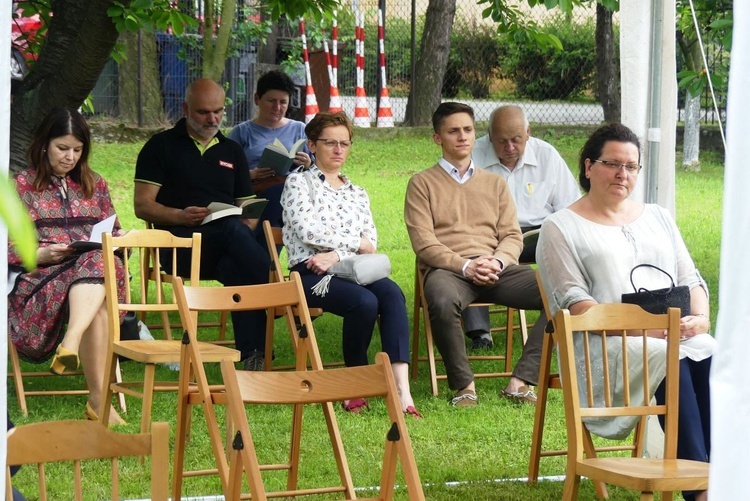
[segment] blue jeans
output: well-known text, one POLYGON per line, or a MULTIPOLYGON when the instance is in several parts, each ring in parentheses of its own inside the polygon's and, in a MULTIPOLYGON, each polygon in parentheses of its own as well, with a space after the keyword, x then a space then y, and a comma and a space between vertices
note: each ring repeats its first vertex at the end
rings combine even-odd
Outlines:
POLYGON ((382 350, 388 354, 391 362, 409 362, 409 326, 404 295, 399 286, 387 277, 366 286, 359 285, 336 277, 332 277, 327 294, 323 297, 312 294, 311 290, 323 277, 308 270, 303 262, 291 269, 300 273, 307 301, 309 307, 321 308, 325 311, 343 317, 343 353, 345 365, 349 367, 368 365, 367 352, 378 316, 380 316, 380 327, 382 350))
MULTIPOLYGON (((268 283, 270 260, 266 247, 260 244, 250 228, 237 217, 226 217, 204 225, 193 227, 172 226, 165 228, 177 236, 190 237, 196 232, 202 234, 200 274, 201 279, 217 280, 225 286, 248 285, 268 283)), ((252 311, 232 312, 232 319, 236 347, 241 353, 242 359, 246 358, 254 351, 264 352, 265 343, 266 311, 252 311)), ((187 249, 178 253, 178 275, 189 277, 190 253, 187 249)), ((161 258, 166 270, 171 270, 171 254, 163 251, 161 258)))

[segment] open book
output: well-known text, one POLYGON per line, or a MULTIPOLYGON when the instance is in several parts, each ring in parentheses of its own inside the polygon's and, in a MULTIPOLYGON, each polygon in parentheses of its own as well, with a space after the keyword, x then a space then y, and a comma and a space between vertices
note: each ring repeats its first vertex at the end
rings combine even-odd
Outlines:
POLYGON ((243 202, 241 206, 237 206, 220 202, 212 202, 207 207, 211 213, 205 217, 201 224, 205 224, 218 219, 229 216, 237 215, 245 219, 255 219, 259 218, 269 200, 262 198, 252 198, 243 202))
POLYGON ((102 249, 102 233, 112 233, 116 216, 112 215, 94 225, 91 232, 91 235, 88 241, 75 241, 70 243, 69 246, 77 251, 84 252, 102 249))
POLYGON ((295 156, 304 146, 307 140, 303 138, 296 141, 288 151, 278 138, 265 148, 258 162, 258 167, 265 168, 272 168, 278 176, 284 176, 288 174, 293 165, 293 160, 295 156))

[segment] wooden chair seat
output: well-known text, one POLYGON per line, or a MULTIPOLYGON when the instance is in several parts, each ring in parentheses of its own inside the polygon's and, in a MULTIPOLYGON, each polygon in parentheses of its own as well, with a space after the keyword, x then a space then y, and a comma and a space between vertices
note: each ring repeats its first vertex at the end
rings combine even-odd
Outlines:
POLYGON ((583 460, 577 463, 576 469, 580 474, 589 478, 606 478, 608 483, 616 484, 622 487, 638 491, 655 492, 690 490, 704 490, 708 488, 709 463, 677 459, 656 459, 625 457, 598 457, 583 460))

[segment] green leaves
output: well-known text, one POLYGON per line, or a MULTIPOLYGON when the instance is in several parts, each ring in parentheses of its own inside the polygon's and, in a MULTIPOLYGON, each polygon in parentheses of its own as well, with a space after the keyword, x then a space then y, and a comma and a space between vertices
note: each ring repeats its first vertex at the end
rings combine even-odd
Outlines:
POLYGON ((176 34, 182 34, 186 27, 195 27, 199 24, 195 18, 183 13, 180 8, 184 2, 171 2, 167 0, 134 0, 125 3, 115 0, 112 6, 108 8, 107 14, 114 22, 119 32, 129 31, 134 32, 140 29, 151 31, 155 28, 162 31, 170 29, 176 34))
POLYGON ((290 19, 296 19, 300 17, 307 19, 321 20, 329 13, 336 9, 343 8, 343 3, 339 0, 320 0, 316 1, 310 0, 269 0, 264 3, 265 7, 269 10, 272 20, 276 21, 283 15, 290 19))
POLYGON ((16 252, 21 259, 24 266, 28 271, 36 268, 36 257, 37 243, 36 228, 29 217, 25 207, 18 197, 14 185, 9 178, 3 175, 0 180, 0 218, 6 223, 10 240, 14 243, 16 252))

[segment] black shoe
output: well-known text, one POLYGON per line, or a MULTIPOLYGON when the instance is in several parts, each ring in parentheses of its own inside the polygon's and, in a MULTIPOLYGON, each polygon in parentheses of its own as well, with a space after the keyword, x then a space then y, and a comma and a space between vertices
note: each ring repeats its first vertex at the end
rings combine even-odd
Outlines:
POLYGON ((265 360, 264 353, 257 351, 253 351, 249 357, 244 360, 244 370, 249 371, 263 371, 265 368, 265 360))
POLYGON ((481 337, 476 337, 472 339, 469 349, 472 350, 480 350, 491 349, 494 344, 491 338, 480 336, 481 337))

